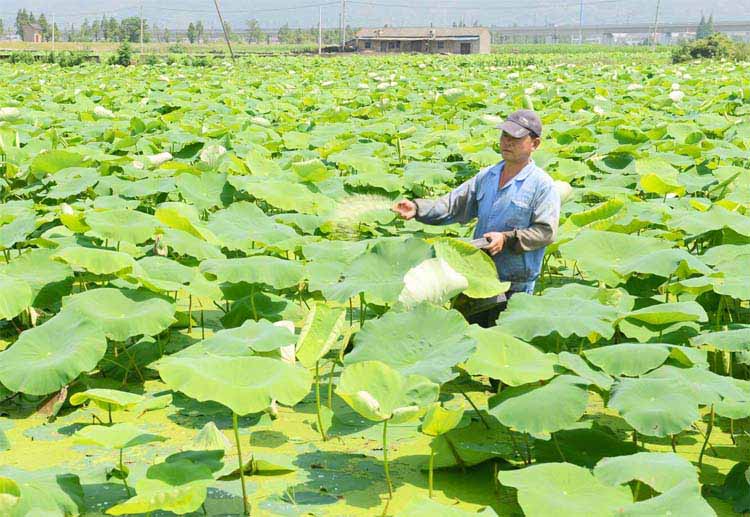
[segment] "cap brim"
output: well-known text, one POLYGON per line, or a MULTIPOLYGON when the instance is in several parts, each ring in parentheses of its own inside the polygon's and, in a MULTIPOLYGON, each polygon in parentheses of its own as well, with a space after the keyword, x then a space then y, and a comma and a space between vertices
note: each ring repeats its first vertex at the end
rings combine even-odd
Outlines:
POLYGON ((499 129, 515 138, 521 138, 530 134, 531 134, 531 131, 516 123, 511 121, 505 121, 495 128, 499 129))

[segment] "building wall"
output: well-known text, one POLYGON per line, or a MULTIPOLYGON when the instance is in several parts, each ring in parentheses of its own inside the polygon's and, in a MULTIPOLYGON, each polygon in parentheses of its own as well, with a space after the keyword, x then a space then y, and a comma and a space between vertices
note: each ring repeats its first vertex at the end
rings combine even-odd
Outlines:
POLYGON ((409 53, 413 52, 430 53, 445 53, 460 54, 462 43, 470 44, 470 54, 485 53, 490 53, 489 33, 487 33, 486 38, 467 42, 455 41, 419 40, 402 40, 398 41, 390 40, 366 40, 360 39, 356 40, 356 47, 358 51, 366 51, 388 53, 409 53))
POLYGON ((41 32, 30 27, 24 26, 22 30, 23 34, 23 41, 28 42, 33 42, 38 43, 43 40, 41 32))

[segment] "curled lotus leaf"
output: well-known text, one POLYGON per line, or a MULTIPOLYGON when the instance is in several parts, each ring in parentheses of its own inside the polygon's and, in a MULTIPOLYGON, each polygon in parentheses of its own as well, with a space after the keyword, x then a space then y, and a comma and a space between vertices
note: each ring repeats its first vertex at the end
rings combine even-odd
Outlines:
POLYGON ((336 309, 317 302, 306 318, 296 345, 296 356, 304 367, 312 367, 329 351, 342 333, 346 322, 346 311, 342 309, 336 309))
POLYGON ((133 409, 145 399, 140 395, 122 391, 102 388, 95 388, 73 394, 69 400, 70 404, 75 406, 83 404, 87 402, 92 402, 102 409, 111 409, 115 410, 126 409, 133 409))
POLYGON ((594 469, 594 476, 606 485, 617 486, 636 480, 643 482, 658 492, 663 493, 679 485, 684 481, 690 481, 698 487, 698 475, 695 467, 686 459, 674 453, 646 452, 642 452, 630 455, 606 458, 599 461, 594 469))
POLYGON ((405 307, 410 308, 422 302, 428 302, 438 305, 442 305, 461 292, 469 286, 467 279, 455 270, 444 260, 440 258, 432 258, 424 261, 412 268, 403 277, 404 287, 399 296, 399 300, 405 307))
POLYGON ((88 445, 101 447, 116 450, 120 450, 155 442, 162 442, 168 440, 165 437, 149 433, 138 427, 129 423, 119 423, 111 426, 99 425, 90 425, 83 428, 76 432, 74 436, 75 443, 82 445, 88 445))
POLYGON ((53 255, 53 259, 67 264, 75 268, 79 268, 95 274, 105 275, 109 274, 128 273, 132 271, 134 267, 134 261, 132 257, 125 253, 116 251, 94 248, 89 248, 78 246, 72 246, 64 248, 53 255))

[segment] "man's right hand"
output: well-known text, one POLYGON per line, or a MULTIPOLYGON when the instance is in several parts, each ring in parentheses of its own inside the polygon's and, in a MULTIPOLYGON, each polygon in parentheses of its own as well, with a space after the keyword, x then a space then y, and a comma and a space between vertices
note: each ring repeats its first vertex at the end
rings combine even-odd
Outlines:
POLYGON ((409 220, 415 217, 417 212, 417 205, 412 201, 405 199, 398 202, 392 207, 392 211, 396 212, 400 217, 406 220, 409 220))

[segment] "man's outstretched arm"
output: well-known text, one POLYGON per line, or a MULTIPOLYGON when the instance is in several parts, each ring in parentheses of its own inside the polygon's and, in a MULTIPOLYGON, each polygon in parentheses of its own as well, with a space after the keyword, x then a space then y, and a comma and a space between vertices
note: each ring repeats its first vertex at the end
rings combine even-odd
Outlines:
POLYGON ((449 193, 434 200, 425 199, 405 200, 400 201, 394 206, 393 210, 406 219, 415 218, 422 223, 436 225, 443 225, 455 223, 465 224, 477 216, 477 202, 476 198, 477 182, 477 176, 475 176, 449 193))

